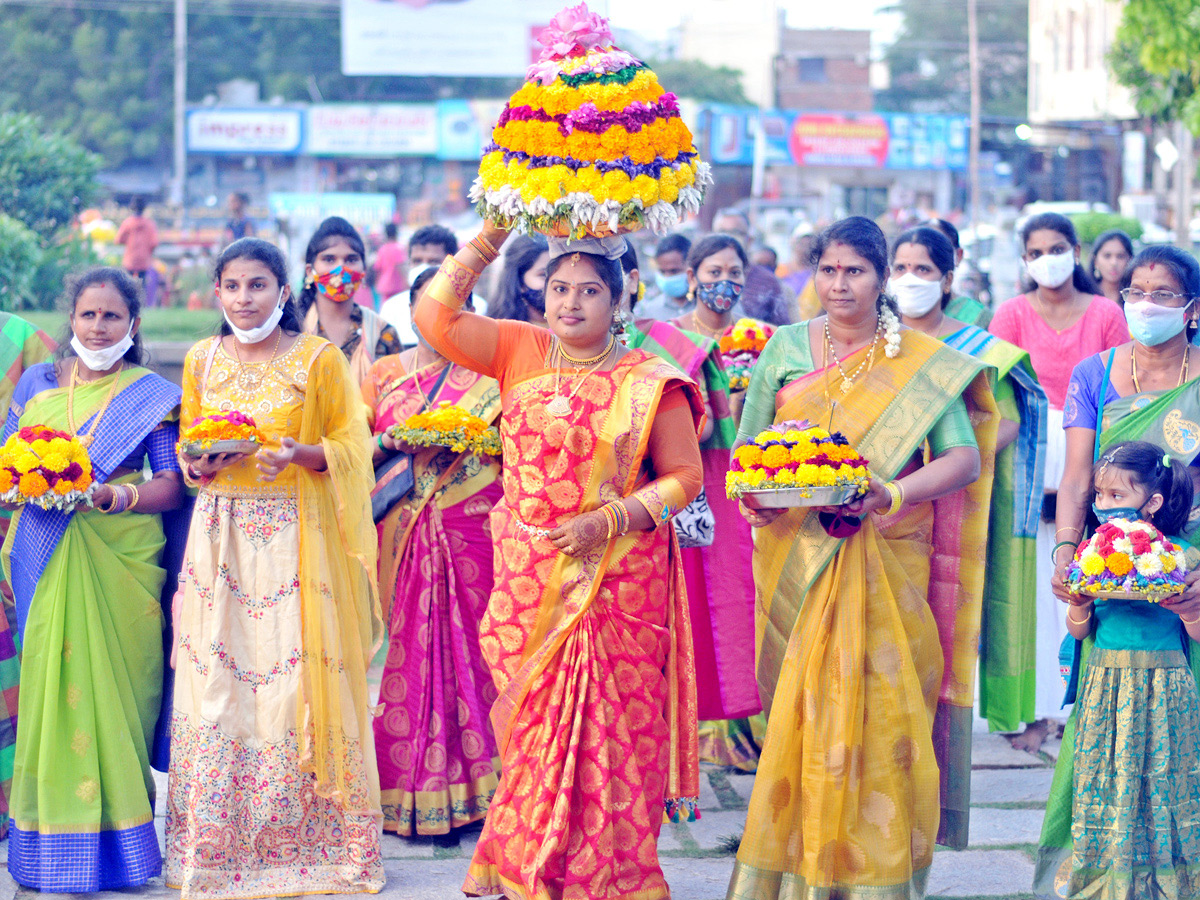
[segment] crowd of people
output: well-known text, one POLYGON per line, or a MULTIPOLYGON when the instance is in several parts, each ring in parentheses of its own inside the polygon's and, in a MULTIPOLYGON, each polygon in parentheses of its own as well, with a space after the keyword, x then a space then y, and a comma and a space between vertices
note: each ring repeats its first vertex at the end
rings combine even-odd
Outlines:
POLYGON ((969 833, 971 729, 975 714, 1032 753, 1068 719, 1040 847, 1038 896, 1194 897, 1200 889, 1200 838, 1191 827, 1200 795, 1200 725, 1191 641, 1200 639, 1200 587, 1155 606, 1093 602, 1067 589, 1066 565, 1098 519, 1142 517, 1185 544, 1194 527, 1200 400, 1190 369, 1200 303, 1200 266, 1185 252, 1103 234, 1085 268, 1072 222, 1052 213, 1029 218, 1021 234, 1027 289, 993 310, 953 290, 962 252, 954 226, 935 219, 887 239, 875 222, 857 217, 793 234, 788 264, 754 242, 746 215, 730 208, 700 237, 671 234, 638 252, 622 237, 567 239, 512 234, 491 222, 463 246, 449 229, 428 225, 401 246, 394 226, 372 260, 357 229, 332 217, 312 233, 295 296, 283 254, 235 213, 212 274, 221 327, 188 352, 180 388, 145 368, 137 253, 153 245, 153 228, 128 227, 125 268, 90 268, 69 281, 61 345, 12 315, 0 322, 6 438, 37 424, 73 433, 86 448, 98 483, 89 506, 65 511, 4 504, 4 619, 0 620, 0 790, 9 812, 8 870, 26 888, 73 893, 134 887, 160 874, 187 899, 380 891, 386 834, 435 835, 483 822, 462 891, 513 898, 669 898, 656 847, 663 821, 694 818, 701 763, 758 772, 727 897, 924 896, 935 843, 963 849, 969 833), (868 492, 843 508, 752 509, 725 496, 731 453, 773 425, 801 419, 840 432, 871 462, 868 492), (449 406, 500 429, 500 455, 407 443, 394 432, 413 416, 449 406), (252 417, 267 439, 257 453, 186 454, 179 431, 200 417, 236 411, 252 417), (729 381, 721 341, 744 318, 775 327, 745 387, 729 381), (165 846, 155 834, 153 768, 168 772, 165 846), (376 702, 367 671, 378 653, 383 665, 376 702))

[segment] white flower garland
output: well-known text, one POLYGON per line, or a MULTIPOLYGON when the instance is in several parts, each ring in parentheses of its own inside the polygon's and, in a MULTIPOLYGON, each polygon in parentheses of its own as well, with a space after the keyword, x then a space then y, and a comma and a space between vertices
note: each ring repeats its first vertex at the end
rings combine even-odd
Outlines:
POLYGON ((890 359, 896 358, 900 351, 900 319, 892 310, 890 306, 885 304, 881 309, 879 315, 884 324, 885 344, 885 356, 890 359))

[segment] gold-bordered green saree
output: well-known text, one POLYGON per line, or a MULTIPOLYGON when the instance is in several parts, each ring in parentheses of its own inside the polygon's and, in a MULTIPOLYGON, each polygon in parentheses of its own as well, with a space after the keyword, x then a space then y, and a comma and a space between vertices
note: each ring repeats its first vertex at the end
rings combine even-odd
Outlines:
MULTIPOLYGON (((938 501, 907 506, 892 517, 867 516, 860 531, 845 540, 830 537, 809 510, 790 510, 757 534, 754 558, 758 609, 757 679, 768 711, 768 729, 741 847, 728 893, 729 900, 814 900, 833 897, 909 900, 923 896, 934 843, 965 847, 969 798, 970 730, 983 584, 982 566, 961 563, 983 557, 998 417, 989 382, 991 368, 915 331, 903 331, 899 356, 889 361, 881 353, 845 396, 839 396, 841 379, 816 370, 805 324, 781 328, 761 356, 749 389, 739 438, 748 439, 773 421, 806 419, 842 432, 869 459, 874 475, 888 481, 920 460, 958 446, 979 446, 983 473, 974 484, 938 501), (836 401, 831 423, 828 395, 836 401)), ((865 350, 841 362, 852 373, 865 350)))

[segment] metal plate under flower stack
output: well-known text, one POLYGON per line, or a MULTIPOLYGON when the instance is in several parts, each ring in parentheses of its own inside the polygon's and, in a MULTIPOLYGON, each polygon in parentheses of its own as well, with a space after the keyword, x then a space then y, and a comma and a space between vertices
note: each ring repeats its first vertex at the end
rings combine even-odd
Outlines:
POLYGON ((739 499, 750 509, 764 509, 810 507, 838 506, 847 504, 859 496, 859 490, 856 486, 824 487, 795 487, 779 489, 759 490, 748 491, 740 495, 739 499))
POLYGON ((1139 592, 1104 590, 1087 586, 1081 586, 1078 592, 1099 600, 1139 600, 1154 603, 1160 603, 1169 597, 1181 594, 1184 589, 1183 584, 1169 588, 1166 587, 1151 591, 1139 592))
POLYGON ((181 448, 184 454, 190 457, 197 458, 206 455, 231 454, 237 453, 250 454, 257 452, 261 445, 257 440, 219 440, 213 442, 206 448, 199 442, 194 441, 188 442, 181 442, 181 448))

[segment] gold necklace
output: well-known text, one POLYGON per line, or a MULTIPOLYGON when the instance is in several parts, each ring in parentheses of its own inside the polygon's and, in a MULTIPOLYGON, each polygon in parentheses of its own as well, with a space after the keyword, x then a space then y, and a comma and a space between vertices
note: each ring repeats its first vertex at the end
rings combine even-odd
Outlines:
MULTIPOLYGON (((282 332, 282 327, 277 327, 277 338, 270 358, 264 362, 268 363, 273 362, 281 342, 282 332)), ((242 359, 240 355, 239 343, 235 336, 234 343, 235 355, 240 367, 244 367, 246 364, 242 359)))
POLYGON ((560 341, 556 341, 556 347, 561 358, 571 363, 575 368, 581 368, 595 364, 606 357, 612 349, 615 342, 615 336, 610 335, 608 342, 600 354, 590 358, 580 359, 573 357, 565 351, 560 341))
POLYGON ((824 331, 827 348, 842 378, 842 394, 845 395, 854 385, 854 381, 865 367, 868 373, 873 366, 876 350, 882 331, 882 317, 877 319, 877 327, 870 346, 870 351, 852 373, 847 374, 843 368, 841 362, 836 353, 828 323, 828 317, 825 321, 824 331))
MULTIPOLYGON (((1179 378, 1177 386, 1181 386, 1186 383, 1188 379, 1190 355, 1190 348, 1185 347, 1179 378)), ((1142 393, 1140 386, 1136 363, 1136 354, 1134 349, 1131 345, 1131 364, 1130 369, 1131 379, 1136 393, 1142 393)))
MULTIPOLYGON (((93 418, 91 427, 84 434, 77 434, 80 443, 86 448, 90 446, 93 440, 94 432, 115 396, 120 374, 124 367, 123 359, 117 371, 113 376, 113 383, 101 407, 93 418)), ((77 359, 73 366, 68 389, 67 419, 69 430, 73 433, 77 433, 77 428, 74 417, 73 404, 76 384, 81 383, 78 378, 79 361, 77 359)))
POLYGON ((703 335, 713 339, 719 339, 725 332, 725 328, 719 328, 715 331, 710 329, 700 321, 694 309, 690 314, 694 329, 703 335))
MULTIPOLYGON (((565 397, 560 393, 561 373, 561 367, 556 372, 554 389, 555 397, 545 407, 547 412, 558 418, 569 416, 572 410, 571 402, 578 393, 588 377, 602 365, 615 344, 615 340, 610 340, 609 346, 597 360, 595 365, 583 373, 571 391, 565 397)), ((561 357, 562 353, 561 346, 556 344, 555 349, 561 357)), ((551 363, 553 363, 554 350, 551 354, 551 363)))

